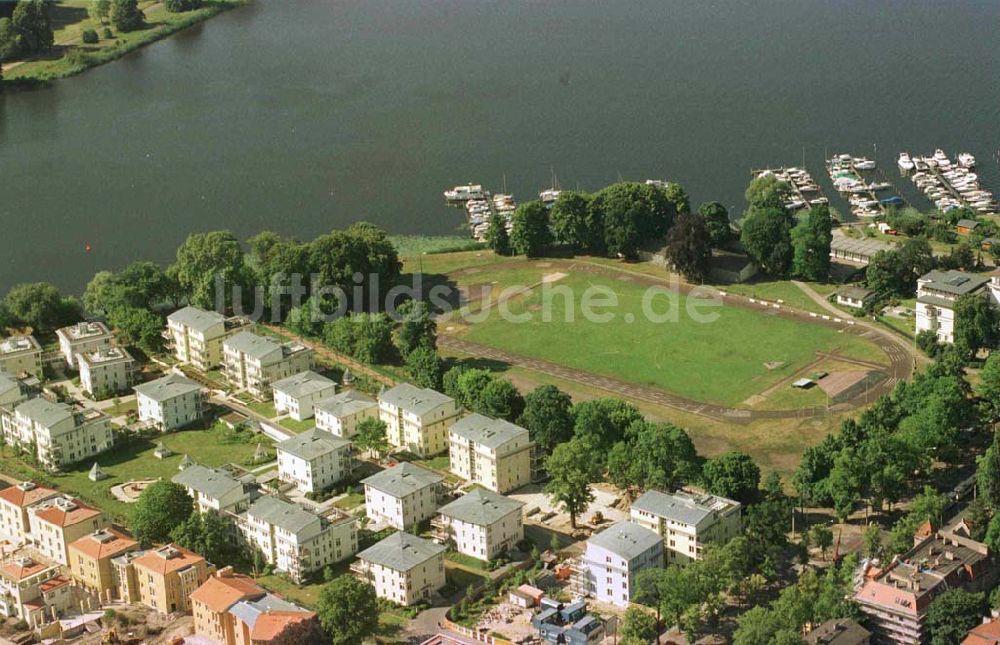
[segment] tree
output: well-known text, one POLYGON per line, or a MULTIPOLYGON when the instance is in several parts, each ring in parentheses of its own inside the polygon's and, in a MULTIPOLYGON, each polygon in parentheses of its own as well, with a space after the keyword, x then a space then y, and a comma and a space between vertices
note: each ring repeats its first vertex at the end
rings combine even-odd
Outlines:
POLYGON ((119 338, 123 344, 137 347, 148 355, 160 352, 163 348, 163 322, 161 318, 148 310, 134 307, 122 307, 114 310, 108 314, 107 318, 112 327, 118 331, 119 338))
POLYGON ((241 555, 230 537, 230 524, 216 513, 212 512, 205 513, 193 512, 184 522, 174 528, 170 533, 170 540, 200 554, 210 561, 216 563, 232 563, 240 559, 241 555))
POLYGON ((576 528, 576 519, 579 514, 585 511, 594 498, 589 484, 598 480, 600 475, 597 463, 592 459, 589 448, 577 438, 556 447, 544 463, 550 479, 546 484, 544 490, 554 503, 561 504, 569 514, 572 528, 576 528))
POLYGON ((21 54, 33 54, 50 49, 54 41, 54 35, 48 11, 48 3, 43 0, 19 0, 13 12, 11 19, 12 26, 17 35, 18 49, 21 54))
POLYGON ((660 621, 663 583, 666 576, 666 569, 654 567, 640 570, 635 579, 633 598, 634 602, 656 609, 656 626, 659 627, 660 621))
POLYGON ((511 382, 505 379, 494 377, 488 385, 480 392, 473 409, 481 414, 492 417, 504 419, 513 422, 520 417, 524 409, 524 400, 521 394, 511 382))
POLYGON ((321 624, 329 637, 331 645, 353 645, 360 643, 375 633, 378 627, 379 609, 374 587, 364 583, 349 575, 342 575, 325 585, 321 590, 316 609, 321 624))
MULTIPOLYGON (((20 45, 17 31, 14 27, 10 18, 4 17, 0 19, 0 61, 6 61, 17 57, 20 51, 20 45)), ((2 70, 0 70, 0 75, 2 75, 2 70)))
POLYGON ((354 445, 357 450, 374 454, 379 461, 388 453, 391 447, 387 437, 387 424, 377 417, 368 417, 359 422, 356 429, 356 433, 352 439, 354 445))
POLYGON ((324 332, 324 341, 335 349, 367 364, 388 363, 394 355, 393 333, 394 323, 388 315, 381 313, 361 313, 342 317, 326 325, 324 332))
POLYGON ((443 363, 434 349, 427 347, 420 347, 410 352, 406 359, 407 369, 414 383, 419 386, 440 391, 442 387, 443 363))
POLYGON ((91 313, 107 314, 115 309, 127 307, 151 309, 158 305, 175 302, 176 298, 177 286, 160 266, 151 262, 138 261, 130 264, 117 274, 107 271, 98 272, 87 286, 82 299, 85 307, 91 313))
POLYGON ((88 7, 88 14, 92 20, 103 25, 109 16, 110 8, 110 0, 93 0, 88 7))
POLYGON ((791 266, 793 255, 791 232, 791 219, 782 207, 770 207, 751 207, 742 223, 741 232, 741 241, 747 253, 765 272, 774 276, 784 276, 791 266))
POLYGON ((974 357, 981 348, 996 348, 1000 339, 1000 314, 991 304, 989 298, 976 294, 964 294, 957 299, 954 310, 954 341, 955 347, 962 347, 968 359, 974 357))
POLYGON ((498 256, 508 256, 512 254, 510 235, 507 229, 507 221, 497 212, 492 212, 489 219, 489 226, 486 233, 486 240, 488 247, 494 251, 498 256))
POLYGON ((1000 433, 995 432, 990 447, 977 460, 976 479, 978 498, 984 500, 988 507, 995 512, 1000 513, 1000 433))
POLYGON ((201 5, 199 0, 165 0, 164 6, 168 12, 177 13, 189 11, 197 8, 201 5))
POLYGON ((294 304, 290 287, 298 285, 304 289, 308 288, 308 275, 310 270, 307 246, 293 239, 289 239, 270 231, 265 231, 247 240, 250 252, 247 261, 248 270, 253 276, 253 280, 258 289, 267 296, 265 306, 271 313, 272 320, 281 321, 294 304))
POLYGON ((826 550, 833 544, 833 534, 831 528, 823 524, 817 524, 810 528, 810 539, 813 544, 820 548, 822 557, 826 559, 826 550))
MULTIPOLYGON (((232 289, 236 286, 245 287, 250 281, 247 268, 244 263, 244 253, 238 240, 230 231, 217 231, 205 233, 191 234, 177 250, 175 263, 170 269, 171 274, 188 297, 192 305, 206 309, 213 309, 219 301, 225 306, 234 304, 232 289), (224 293, 217 293, 217 287, 222 289, 224 293)), ((130 2, 134 5, 135 0, 113 0, 115 9, 130 2)))
POLYGON ((652 185, 629 182, 620 182, 606 187, 594 195, 590 204, 592 220, 603 224, 603 246, 608 254, 621 256, 628 260, 634 260, 637 256, 640 244, 661 239, 671 227, 677 214, 677 204, 671 201, 665 190, 652 185))
POLYGON ((557 445, 570 440, 573 434, 572 402, 570 396, 553 385, 541 385, 526 396, 524 411, 518 423, 528 430, 533 441, 546 453, 550 453, 557 445))
POLYGON ((951 645, 962 642, 969 630, 981 622, 983 615, 987 613, 988 607, 985 594, 968 592, 962 589, 950 589, 936 597, 927 610, 925 625, 931 645, 951 645))
POLYGON ((411 351, 421 348, 435 349, 437 344, 437 325, 431 315, 430 309, 426 302, 411 300, 401 305, 398 312, 401 317, 401 321, 397 336, 397 346, 401 355, 405 359, 411 351))
POLYGON ((628 430, 636 421, 642 421, 642 415, 635 407, 621 400, 606 398, 586 401, 576 404, 572 410, 574 418, 574 435, 585 442, 592 449, 595 458, 602 460, 615 444, 625 439, 628 430))
POLYGON ((111 0, 110 16, 112 25, 120 32, 131 32, 142 28, 145 24, 145 14, 139 9, 137 0, 111 0))
POLYGON ((705 202, 699 206, 698 212, 704 221, 710 244, 714 248, 723 248, 734 239, 735 235, 732 227, 727 209, 720 202, 705 202))
POLYGON ((686 279, 692 282, 700 282, 704 280, 708 272, 712 255, 709 234, 704 220, 700 215, 685 213, 681 213, 675 220, 667 235, 667 240, 665 250, 667 258, 686 279))
POLYGON ((512 218, 513 226, 510 237, 511 246, 516 254, 537 257, 554 241, 549 224, 549 210, 539 201, 535 200, 520 204, 515 211, 512 218))
POLYGON ((165 541, 169 538, 172 530, 186 521, 194 511, 194 503, 184 488, 178 484, 164 480, 158 480, 142 491, 132 511, 131 528, 137 540, 146 546, 165 541))
POLYGON ((619 630, 620 641, 621 645, 648 645, 658 634, 657 619, 637 607, 630 607, 624 613, 619 630))
POLYGON ((791 233, 793 249, 792 273, 807 280, 818 281, 825 280, 829 277, 830 261, 830 248, 832 240, 832 219, 827 205, 821 205, 810 208, 803 220, 793 228, 791 233))
POLYGON ((608 477, 619 488, 631 491, 637 489, 655 489, 672 490, 696 478, 699 473, 699 460, 693 443, 685 431, 671 424, 658 424, 638 420, 628 428, 629 440, 616 443, 608 457, 608 477))
POLYGON ((997 420, 1000 416, 1000 352, 993 352, 986 361, 980 373, 980 381, 977 392, 982 403, 983 415, 986 420, 997 420))
POLYGON ((300 620, 287 624, 281 632, 270 639, 270 645, 328 645, 331 641, 330 637, 326 634, 318 620, 300 620))
POLYGON ((882 532, 878 525, 873 523, 868 525, 864 530, 862 535, 863 539, 863 555, 868 559, 876 558, 880 559, 884 557, 884 548, 882 542, 882 532))
POLYGON ((760 469, 747 454, 731 451, 708 461, 703 468, 703 476, 706 487, 711 493, 738 501, 745 505, 751 503, 755 500, 760 479, 760 469))
POLYGON ((585 193, 575 191, 563 190, 550 210, 550 222, 556 242, 576 250, 603 253, 603 226, 598 213, 590 208, 591 197, 585 193))
POLYGON ((47 332, 79 320, 81 313, 79 304, 71 298, 63 298, 57 288, 48 283, 40 282, 17 285, 9 291, 5 299, 6 308, 9 314, 17 323, 30 326, 35 332, 47 332))
POLYGON ((790 188, 787 183, 780 181, 774 174, 766 173, 753 179, 745 192, 745 198, 751 208, 776 208, 783 209, 791 194, 790 188))

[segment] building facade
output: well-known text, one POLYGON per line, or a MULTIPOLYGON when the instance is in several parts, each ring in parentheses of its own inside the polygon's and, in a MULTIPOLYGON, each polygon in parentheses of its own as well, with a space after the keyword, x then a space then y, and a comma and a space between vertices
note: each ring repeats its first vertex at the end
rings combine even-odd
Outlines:
POLYGON ((432 471, 420 467, 408 462, 401 463, 362 480, 365 490, 366 514, 375 524, 395 527, 399 530, 404 531, 434 516, 442 498, 444 477, 432 471))
POLYGON ((445 547, 405 532, 397 532, 358 554, 358 560, 351 565, 351 571, 362 580, 373 586, 377 596, 403 606, 408 606, 429 598, 446 585, 444 562, 445 547))
POLYGON ((221 314, 189 306, 175 312, 168 317, 165 335, 177 361, 189 364, 202 371, 206 372, 221 364, 222 358, 222 344, 225 339, 241 330, 250 326, 250 322, 243 318, 227 318, 221 314))
POLYGON ((941 343, 953 343, 955 326, 955 305, 958 299, 967 295, 978 295, 991 300, 995 306, 1000 306, 1000 277, 995 276, 992 280, 986 276, 953 270, 945 271, 934 270, 918 279, 917 288, 916 317, 916 333, 933 330, 941 343))
POLYGON ((98 530, 69 544, 68 550, 69 566, 73 579, 80 585, 106 599, 117 597, 118 593, 112 560, 129 552, 138 550, 138 543, 116 529, 108 528, 98 530))
MULTIPOLYGON (((255 482, 235 478, 226 470, 208 467, 197 464, 192 464, 173 477, 171 481, 184 487, 190 496, 194 499, 197 510, 202 513, 211 511, 219 513, 226 512, 238 513, 247 509, 259 493, 255 482)), ((253 480, 252 475, 248 480, 253 480)))
POLYGON ((532 443, 526 429, 501 419, 491 419, 479 414, 471 414, 455 422, 449 429, 449 469, 455 474, 469 482, 478 484, 492 491, 504 493, 521 487, 531 482, 531 457, 532 443))
POLYGON ((110 349, 114 343, 113 334, 103 322, 88 322, 84 321, 71 326, 58 329, 56 333, 58 338, 60 351, 67 365, 72 369, 77 368, 76 358, 77 354, 90 354, 110 349))
POLYGON ((390 444, 396 448, 406 450, 421 457, 426 457, 445 452, 448 448, 448 429, 458 419, 460 412, 457 402, 450 397, 430 389, 420 388, 404 382, 379 394, 379 417, 387 425, 387 437, 390 444))
POLYGON ((317 492, 328 489, 345 478, 352 472, 354 463, 353 448, 350 441, 316 428, 307 431, 276 444, 279 478, 283 481, 294 484, 303 493, 317 492))
POLYGON ((659 568, 664 566, 663 540, 657 533, 631 522, 620 522, 592 536, 587 542, 577 573, 581 578, 581 586, 588 593, 599 600, 626 608, 632 599, 635 589, 635 579, 638 573, 649 568, 659 568))
POLYGON ((680 491, 670 494, 657 491, 647 491, 632 503, 630 517, 631 522, 655 532, 662 537, 666 550, 665 557, 668 564, 684 564, 701 559, 703 545, 707 543, 724 543, 742 532, 741 506, 738 502, 709 494, 692 494, 680 491))
POLYGON ((336 393, 336 383, 329 379, 311 370, 307 370, 276 382, 272 385, 274 405, 278 414, 286 414, 298 422, 314 417, 314 407, 315 403, 336 393))
POLYGON ((40 503, 60 496, 59 492, 53 489, 42 486, 30 481, 26 481, 0 490, 0 540, 5 540, 15 545, 24 543, 30 540, 31 528, 29 519, 28 508, 40 503))
POLYGON ((489 561, 508 552, 524 539, 523 521, 522 516, 524 503, 485 489, 476 489, 441 507, 432 523, 435 529, 435 538, 442 543, 453 545, 456 551, 480 560, 489 561))
POLYGON ((111 448, 113 444, 113 435, 109 418, 99 411, 52 401, 39 397, 24 402, 16 406, 11 417, 4 419, 4 436, 8 444, 28 448, 34 448, 38 461, 47 468, 55 469, 89 459, 111 448))
POLYGON ((182 428, 198 423, 203 419, 205 411, 206 395, 199 384, 183 376, 172 373, 159 379, 145 383, 135 387, 139 420, 164 432, 182 428))
POLYGON ((57 562, 65 566, 69 566, 69 545, 83 537, 108 526, 108 520, 101 512, 75 499, 65 496, 60 496, 45 501, 28 508, 30 532, 30 543, 44 557, 57 562))
POLYGON ((0 371, 16 376, 26 374, 42 379, 43 375, 41 356, 42 352, 40 344, 33 336, 12 336, 0 340, 0 371))
POLYGON ((214 566, 207 563, 203 557, 176 544, 171 544, 146 551, 127 562, 134 570, 134 578, 137 582, 138 592, 138 602, 160 613, 188 612, 191 608, 190 597, 194 591, 204 583, 214 570, 214 566))
POLYGON ((226 377, 232 387, 239 390, 243 390, 260 400, 270 399, 273 392, 271 385, 295 374, 313 369, 313 351, 303 345, 294 343, 281 344, 271 339, 245 331, 241 331, 223 341, 223 366, 226 377))
POLYGON ((314 406, 314 410, 316 427, 343 438, 351 438, 356 434, 359 423, 368 418, 379 418, 379 405, 374 399, 356 390, 349 390, 317 401, 314 406))
POLYGON ((135 382, 139 366, 133 358, 125 349, 118 347, 112 347, 90 352, 77 354, 76 359, 82 389, 92 395, 112 395, 125 391, 135 382))

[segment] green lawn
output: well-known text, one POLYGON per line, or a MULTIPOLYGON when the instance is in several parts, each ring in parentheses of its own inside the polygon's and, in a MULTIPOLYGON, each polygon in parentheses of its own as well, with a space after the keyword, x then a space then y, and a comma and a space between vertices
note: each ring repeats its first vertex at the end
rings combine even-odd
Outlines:
MULTIPOLYGON (((766 281, 738 284, 719 285, 715 287, 724 292, 775 302, 779 301, 791 307, 805 311, 821 314, 830 313, 809 297, 803 291, 790 281, 784 280, 777 281, 766 281)), ((807 283, 819 294, 825 296, 836 290, 837 286, 817 283, 807 283)))
POLYGON ((301 421, 297 421, 287 416, 280 421, 280 425, 289 430, 296 433, 301 433, 311 429, 315 426, 315 419, 312 418, 301 421))
POLYGON ((350 510, 364 504, 365 500, 365 496, 363 492, 352 491, 345 496, 334 503, 335 507, 345 510, 350 510))
POLYGON ((272 402, 268 401, 263 402, 254 400, 247 395, 239 397, 246 407, 258 414, 266 418, 271 419, 278 415, 272 402))
MULTIPOLYGON (((740 307, 728 306, 700 309, 704 312, 719 314, 715 322, 699 323, 687 315, 687 296, 671 296, 680 299, 680 322, 652 322, 643 314, 642 303, 646 288, 635 283, 586 274, 572 274, 556 283, 560 288, 569 287, 575 295, 571 321, 564 314, 566 298, 555 295, 551 304, 551 322, 542 321, 542 289, 535 289, 530 295, 513 298, 508 307, 512 315, 530 314, 531 320, 519 323, 504 321, 495 307, 484 321, 472 324, 464 333, 468 339, 523 355, 541 358, 572 367, 661 388, 695 400, 731 405, 737 404, 779 382, 815 359, 815 351, 837 351, 852 356, 884 361, 881 351, 864 339, 821 325, 795 322, 740 307), (584 320, 580 304, 584 290, 596 286, 615 292, 619 306, 599 310, 613 315, 611 322, 601 323, 584 320), (766 362, 784 362, 784 366, 769 371, 766 362)), ((534 269, 534 279, 516 270, 506 283, 535 284, 546 270, 534 269)), ((661 313, 669 306, 666 296, 657 296, 652 309, 661 313)), ((502 270, 495 275, 502 280, 502 270)))

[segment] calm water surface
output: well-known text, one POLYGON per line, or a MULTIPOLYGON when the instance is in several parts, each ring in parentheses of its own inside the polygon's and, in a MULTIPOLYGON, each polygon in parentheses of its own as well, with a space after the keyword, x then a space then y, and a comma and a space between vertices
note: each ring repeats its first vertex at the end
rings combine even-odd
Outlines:
POLYGON ((987 187, 1000 190, 994 153, 1000 146, 1000 4, 994 0, 613 0, 365 0, 260 0, 133 55, 43 90, 0 97, 0 290, 25 280, 49 280, 64 288, 81 289, 93 272, 144 257, 166 262, 189 231, 228 228, 245 237, 267 228, 305 238, 365 218, 398 233, 453 233, 463 223, 460 214, 441 205, 441 189, 470 179, 527 199, 548 186, 554 171, 563 187, 593 189, 621 178, 668 178, 685 184, 696 202, 715 198, 740 211, 751 166, 805 163, 818 176, 826 152, 877 153, 892 171, 898 151, 967 150, 978 155, 987 187))

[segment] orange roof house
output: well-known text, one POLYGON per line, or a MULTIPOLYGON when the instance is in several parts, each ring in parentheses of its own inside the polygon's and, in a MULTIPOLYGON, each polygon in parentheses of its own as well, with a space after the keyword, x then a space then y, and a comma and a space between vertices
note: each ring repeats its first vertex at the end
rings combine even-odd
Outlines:
POLYGON ((116 588, 113 570, 112 559, 138 548, 138 543, 121 532, 111 528, 98 530, 71 543, 68 548, 69 564, 73 578, 79 583, 90 590, 109 598, 116 597, 116 588))
POLYGON ((65 496, 60 496, 29 507, 28 512, 32 538, 43 555, 64 565, 69 566, 68 545, 85 536, 107 526, 107 520, 100 511, 89 506, 76 499, 65 496))
POLYGON ((995 618, 977 626, 971 630, 962 642, 962 645, 995 645, 1000 644, 1000 620, 995 618))
POLYGON ((58 491, 44 487, 30 481, 26 481, 16 485, 0 490, 0 539, 6 539, 14 543, 20 543, 26 541, 30 533, 30 526, 27 508, 33 505, 59 496, 58 491))
POLYGON ((170 613, 190 610, 190 597, 198 587, 204 583, 214 570, 213 566, 206 562, 204 558, 198 554, 175 544, 170 544, 147 552, 131 561, 131 566, 134 570, 138 581, 140 602, 162 613, 170 613))

